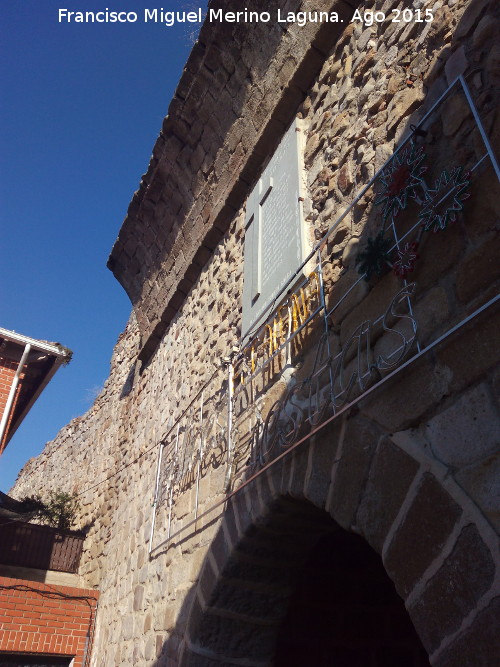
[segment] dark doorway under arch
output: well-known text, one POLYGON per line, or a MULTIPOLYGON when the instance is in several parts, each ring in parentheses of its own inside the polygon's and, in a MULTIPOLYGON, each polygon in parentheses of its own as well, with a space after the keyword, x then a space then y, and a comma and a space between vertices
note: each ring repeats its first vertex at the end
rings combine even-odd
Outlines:
POLYGON ((220 531, 212 546, 211 558, 207 560, 198 585, 206 605, 203 609, 198 598, 193 605, 189 623, 189 643, 183 654, 182 665, 188 667, 243 665, 247 667, 423 667, 430 664, 405 608, 382 564, 381 558, 364 539, 339 527, 329 514, 307 501, 280 495, 256 518, 233 500, 226 511, 226 532, 220 531), (248 519, 245 527, 238 535, 232 528, 236 517, 248 519), (231 534, 233 538, 229 544, 225 534, 231 534), (210 562, 217 562, 217 574, 210 562))
POLYGON ((313 665, 317 667, 424 667, 430 664, 402 601, 385 571, 380 558, 361 537, 342 530, 335 530, 322 536, 311 552, 300 573, 296 576, 287 614, 282 623, 278 638, 276 655, 274 663, 275 667, 303 667, 313 665))

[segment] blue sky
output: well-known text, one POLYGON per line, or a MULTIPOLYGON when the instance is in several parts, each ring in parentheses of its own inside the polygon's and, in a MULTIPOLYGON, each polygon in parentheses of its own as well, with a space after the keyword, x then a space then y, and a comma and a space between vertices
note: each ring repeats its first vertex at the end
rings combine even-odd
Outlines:
MULTIPOLYGON (((192 45, 193 25, 170 27, 141 21, 147 1, 113 0, 1 0, 0 7, 0 262, 2 268, 0 290, 0 326, 32 337, 61 343, 75 352, 70 366, 59 370, 24 421, 0 459, 0 490, 8 491, 25 461, 38 454, 68 421, 86 411, 108 374, 112 349, 132 310, 127 296, 105 264, 142 173, 146 171, 153 146, 192 45), (58 7, 85 11, 122 10, 139 12, 140 20, 133 24, 58 24, 58 7)), ((192 9, 207 3, 162 0, 164 10, 192 9)))

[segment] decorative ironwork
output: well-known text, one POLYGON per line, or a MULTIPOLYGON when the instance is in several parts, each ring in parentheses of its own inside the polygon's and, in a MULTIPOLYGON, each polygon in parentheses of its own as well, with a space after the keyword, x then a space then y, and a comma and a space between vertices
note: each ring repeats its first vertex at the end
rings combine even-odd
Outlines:
POLYGON ((234 368, 234 396, 231 400, 232 377, 226 380, 219 370, 198 392, 189 405, 168 429, 161 441, 164 452, 160 459, 154 511, 164 504, 168 511, 167 536, 156 548, 170 543, 174 536, 192 526, 196 530, 202 520, 277 460, 371 393, 498 301, 499 297, 494 298, 463 319, 460 312, 446 332, 420 346, 417 335, 419 326, 411 305, 416 283, 406 284, 407 279, 419 258, 419 241, 426 231, 446 229, 463 208, 472 174, 488 157, 500 181, 500 170, 464 80, 460 76, 423 117, 410 136, 341 214, 275 299, 278 307, 231 363, 234 368), (440 173, 431 189, 424 180, 426 153, 416 146, 414 137, 422 135, 422 127, 457 84, 461 86, 487 151, 467 172, 460 166, 440 173), (363 274, 340 295, 331 290, 331 274, 326 276, 326 266, 332 267, 327 244, 339 226, 378 181, 384 188, 374 202, 382 207, 383 231, 368 240, 356 263, 363 274), (389 266, 405 283, 390 300, 385 311, 370 319, 363 319, 362 310, 358 310, 359 319, 336 315, 364 278, 382 273, 389 266), (207 468, 226 466, 222 499, 198 514, 198 487, 207 468), (176 495, 194 485, 196 489, 195 519, 172 522, 176 495), (292 370, 303 351, 304 333, 313 330, 316 344, 309 343, 308 352, 315 357, 309 372, 295 376, 292 370), (283 394, 270 406, 265 404, 269 387, 281 388, 283 394), (411 199, 420 207, 409 218, 398 214, 407 208, 411 199), (297 286, 295 280, 307 265, 309 277, 297 286), (286 382, 276 383, 278 377, 286 382))
POLYGON ((414 270, 416 261, 419 259, 418 249, 419 245, 417 241, 406 242, 401 248, 396 249, 396 258, 393 264, 393 270, 394 274, 404 279, 414 270))
POLYGON ((413 140, 409 145, 401 151, 394 154, 387 166, 383 168, 379 176, 379 180, 385 188, 375 201, 375 205, 383 205, 382 217, 385 222, 388 218, 395 217, 402 210, 407 209, 408 199, 417 199, 417 188, 425 189, 423 174, 427 171, 427 167, 424 163, 426 156, 423 147, 419 147, 413 140))
POLYGON ((286 394, 272 405, 264 422, 250 463, 254 466, 266 463, 276 451, 286 449, 295 442, 300 434, 308 431, 339 411, 356 396, 361 395, 373 381, 379 379, 381 373, 397 367, 409 353, 417 333, 417 324, 411 312, 409 300, 415 289, 415 283, 404 287, 395 294, 385 313, 374 321, 363 321, 349 336, 338 352, 333 352, 334 344, 328 344, 328 333, 323 334, 316 348, 314 365, 308 377, 290 386, 286 394), (384 354, 375 354, 373 341, 383 334, 388 338, 384 354), (354 364, 351 358, 354 351, 354 364))
POLYGON ((368 282, 374 274, 379 276, 386 272, 391 265, 390 260, 391 241, 384 236, 384 232, 380 232, 377 236, 368 238, 366 247, 357 256, 358 271, 368 282))
POLYGON ((434 187, 426 190, 425 201, 424 205, 420 213, 419 219, 426 231, 434 230, 434 232, 446 229, 449 222, 455 222, 457 218, 457 213, 463 210, 463 202, 471 196, 466 191, 470 184, 470 171, 462 175, 463 167, 459 166, 452 169, 451 173, 445 170, 440 175, 436 181, 434 187))

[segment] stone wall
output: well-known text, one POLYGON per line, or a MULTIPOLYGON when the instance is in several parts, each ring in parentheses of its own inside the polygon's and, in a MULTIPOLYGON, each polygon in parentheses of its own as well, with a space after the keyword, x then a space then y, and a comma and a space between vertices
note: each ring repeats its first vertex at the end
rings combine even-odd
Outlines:
MULTIPOLYGON (((304 205, 313 240, 321 237, 396 148, 459 73, 466 76, 488 135, 499 146, 497 9, 492 1, 435 3, 432 24, 347 24, 342 34, 294 26, 251 43, 256 27, 243 25, 222 35, 205 25, 188 65, 149 169, 113 251, 114 267, 137 308, 113 354, 110 376, 90 412, 66 426, 41 455, 25 466, 15 487, 16 495, 50 487, 81 493, 81 525, 89 529, 80 571, 85 584, 101 591, 93 664, 99 665, 254 664, 270 661, 282 617, 269 618, 266 644, 253 641, 263 627, 219 597, 234 584, 233 565, 253 528, 272 518, 276 503, 289 496, 327 512, 343 530, 359 533, 379 554, 407 607, 433 665, 475 664, 473 656, 460 663, 464 642, 490 661, 492 620, 499 583, 498 532, 500 517, 493 493, 498 484, 498 376, 495 340, 499 313, 492 308, 424 355, 290 453, 208 515, 203 515, 250 476, 246 455, 236 456, 231 477, 227 473, 227 369, 223 361, 239 343, 244 208, 240 205, 269 152, 295 112, 302 118, 308 197, 304 205), (181 123, 182 114, 193 113, 196 93, 215 79, 244 91, 240 109, 221 96, 227 126, 197 163, 193 126, 181 123), (189 423, 195 433, 204 410, 220 415, 220 434, 198 459, 196 442, 187 453, 175 452, 176 426, 185 412, 181 442, 188 442, 189 423), (166 442, 163 484, 151 558, 148 553, 158 450, 166 442), (234 646, 222 638, 235 635, 222 620, 229 617, 251 630, 234 646), (187 169, 199 183, 194 190, 168 194, 168 188, 184 182, 187 169), (203 239, 224 209, 227 216, 208 246, 203 239), (176 227, 165 207, 176 200, 183 226, 176 227), (168 486, 168 466, 175 467, 182 453, 182 470, 168 486), (471 553, 480 558, 482 575, 473 575, 471 553), (265 646, 268 653, 250 657, 250 646, 265 646), (189 285, 182 282, 195 262, 189 285)), ((413 303, 422 347, 487 303, 497 287, 498 182, 486 160, 471 179, 470 196, 456 222, 422 240, 419 261, 411 277, 417 284, 413 303)), ((392 273, 360 281, 357 258, 378 229, 381 210, 372 187, 332 232, 322 249, 327 305, 332 308, 350 286, 355 286, 330 317, 329 334, 333 347, 345 345, 355 327, 382 314, 402 281, 392 273)), ((454 94, 439 107, 419 141, 429 155, 431 185, 444 169, 479 159, 485 148, 461 93, 454 94)), ((265 421, 274 402, 311 372, 320 331, 312 325, 288 359, 259 388, 259 411, 265 421)), ((249 434, 245 415, 236 414, 235 447, 249 434)), ((244 580, 229 599, 246 601, 244 580)), ((205 95, 196 100, 199 112, 213 108, 205 95)), ((375 354, 386 354, 387 338, 380 334, 375 354)), ((410 5, 388 1, 374 5, 385 10, 410 5)), ((295 529, 295 519, 286 525, 290 537, 295 529)))
MULTIPOLYGON (((200 270, 216 247, 248 193, 248 187, 255 179, 270 149, 277 144, 341 28, 341 24, 308 23, 304 28, 292 23, 285 29, 274 21, 267 23, 214 23, 205 25, 190 56, 154 149, 148 171, 132 201, 109 260, 108 265, 127 292, 135 308, 142 336, 141 358, 148 359, 199 275, 200 270)), ((341 0, 302 3, 298 0, 273 2, 254 2, 252 9, 269 11, 275 18, 278 6, 285 12, 297 10, 302 4, 315 10, 335 10, 347 21, 353 13, 350 5, 341 0)), ((210 8, 227 7, 225 2, 210 2, 210 8)))

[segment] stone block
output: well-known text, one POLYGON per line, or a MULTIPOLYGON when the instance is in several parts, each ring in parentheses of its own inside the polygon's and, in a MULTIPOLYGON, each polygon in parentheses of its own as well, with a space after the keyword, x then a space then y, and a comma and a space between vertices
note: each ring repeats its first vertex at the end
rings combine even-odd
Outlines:
POLYGON ((217 576, 211 563, 209 559, 207 559, 204 564, 199 583, 199 590, 205 604, 209 604, 217 581, 217 576))
POLYGON ((165 641, 165 636, 161 634, 157 634, 155 638, 154 657, 158 658, 161 656, 163 649, 165 641))
POLYGON ((451 85, 459 75, 463 75, 467 68, 468 62, 465 53, 465 47, 462 45, 456 49, 446 62, 445 67, 445 72, 448 84, 451 85))
POLYGON ((360 324, 367 320, 374 321, 386 312, 394 296, 401 288, 398 279, 393 273, 388 274, 375 285, 364 299, 345 318, 342 322, 341 329, 341 344, 345 343, 360 324))
POLYGON ((494 598, 485 609, 478 613, 472 624, 433 662, 435 667, 495 667, 500 650, 500 638, 498 630, 498 620, 500 616, 500 596, 494 598))
POLYGON ((280 495, 284 493, 283 486, 283 474, 285 467, 283 459, 280 461, 275 463, 266 471, 265 475, 267 479, 267 485, 271 488, 269 489, 274 489, 276 494, 280 495))
POLYGON ((428 422, 425 428, 425 433, 428 440, 436 457, 449 466, 459 468, 483 459, 499 450, 500 440, 500 418, 496 407, 492 401, 487 387, 484 383, 466 392, 451 406, 437 415, 428 422))
POLYGON ((279 622, 286 612, 289 601, 289 589, 276 590, 242 587, 227 582, 218 589, 213 600, 213 608, 223 610, 255 620, 259 619, 268 622, 279 622))
MULTIPOLYGON (((330 317, 335 324, 340 323, 351 310, 357 306, 366 295, 368 291, 368 287, 366 282, 360 278, 359 274, 355 270, 350 270, 342 275, 333 286, 327 296, 327 306, 329 310, 335 308, 330 317)), ((356 251, 355 249, 349 248, 349 243, 346 249, 356 251)))
POLYGON ((500 309, 496 306, 491 306, 485 314, 480 316, 469 325, 465 327, 452 338, 444 343, 437 353, 438 362, 449 369, 452 374, 449 385, 450 391, 458 391, 482 377, 488 370, 493 368, 500 360, 500 347, 498 343, 498 333, 500 329, 500 309))
POLYGON ((481 246, 465 258, 460 264, 457 271, 456 287, 458 298, 463 302, 467 302, 479 295, 481 291, 487 288, 500 277, 500 234, 495 234, 484 241, 481 246))
POLYGON ((483 11, 490 4, 490 0, 472 0, 467 7, 461 18, 453 35, 453 41, 459 41, 466 37, 477 23, 483 11))
POLYGON ((155 656, 156 650, 156 642, 155 637, 151 636, 146 640, 144 651, 144 660, 148 662, 152 660, 155 656))
POLYGON ((417 462, 386 438, 379 445, 373 459, 367 482, 356 517, 356 530, 360 532, 377 552, 381 552, 386 536, 396 517, 419 467, 417 462))
POLYGON ((168 604, 164 612, 161 622, 161 627, 156 629, 162 629, 166 631, 172 630, 175 626, 178 613, 179 609, 178 604, 168 604))
POLYGON ((497 454, 475 464, 463 469, 455 476, 457 481, 461 486, 481 509, 487 518, 500 534, 500 455, 497 454))
POLYGON ((451 372, 445 367, 434 365, 429 358, 423 358, 408 367, 380 387, 369 397, 361 400, 359 404, 360 410, 367 418, 376 422, 389 433, 404 430, 409 426, 415 425, 424 414, 440 401, 443 396, 448 393, 451 372))
POLYGON ((144 586, 139 585, 134 588, 133 612, 137 612, 142 610, 143 602, 144 590, 144 586))
POLYGON ((487 14, 482 17, 474 31, 472 40, 474 49, 479 49, 483 47, 487 41, 499 35, 500 23, 496 18, 489 14, 487 14))
POLYGON ((432 475, 426 474, 423 479, 418 489, 417 494, 396 533, 386 553, 384 564, 390 577, 395 583, 398 593, 405 599, 425 570, 439 554, 452 530, 462 513, 462 509, 455 503, 437 480, 432 475))
POLYGON ((337 454, 341 429, 341 424, 338 418, 325 427, 309 440, 309 449, 310 449, 307 478, 305 486, 305 496, 317 507, 323 509, 326 502, 331 481, 332 470, 337 454))
POLYGON ((207 547, 199 547, 191 554, 189 564, 189 576, 188 578, 190 582, 196 582, 200 575, 207 551, 207 547))
POLYGON ((389 132, 395 128, 404 118, 408 116, 419 107, 425 97, 422 85, 416 85, 398 92, 394 96, 388 108, 389 112, 389 116, 387 126, 389 132))
POLYGON ((264 473, 257 477, 254 483, 258 488, 257 492, 261 501, 261 506, 264 508, 268 508, 272 503, 278 494, 274 490, 273 486, 269 485, 269 479, 266 473, 264 473))
MULTIPOLYGON (((220 530, 223 531, 227 538, 234 546, 238 543, 240 536, 238 525, 235 517, 234 500, 233 496, 227 504, 224 512, 222 525, 220 530)), ((222 550, 221 555, 224 553, 222 550)))
POLYGON ((345 529, 351 529, 360 502, 362 491, 368 475, 369 466, 380 436, 380 431, 373 425, 355 417, 348 420, 342 446, 342 454, 337 464, 335 474, 326 509, 337 523, 345 529))
POLYGON ((457 265, 465 249, 465 240, 459 225, 451 225, 447 228, 446 233, 438 233, 425 236, 419 250, 420 258, 412 275, 412 280, 416 281, 420 289, 424 289, 436 285, 440 278, 447 273, 457 265))
POLYGON ((429 342, 436 337, 435 332, 440 331, 442 326, 448 319, 450 315, 450 309, 446 292, 442 287, 436 287, 430 289, 418 302, 414 307, 413 311, 417 322, 417 338, 421 345, 429 342))
MULTIPOLYGON (((498 229, 498 219, 500 215, 500 184, 492 168, 488 168, 482 175, 480 182, 472 183, 470 190, 471 198, 468 207, 470 212, 467 216, 466 225, 467 235, 475 242, 486 234, 494 232, 498 229)), ((476 156, 480 158, 485 152, 485 147, 478 130, 474 130, 473 137, 475 145, 476 156)), ((499 111, 494 128, 498 136, 496 143, 500 146, 500 113, 499 111)), ((490 134, 490 140, 495 138, 490 134)))
MULTIPOLYGON (((244 659, 248 662, 267 659, 273 652, 274 648, 276 631, 274 627, 270 626, 255 625, 240 619, 223 617, 215 614, 206 613, 203 618, 198 633, 197 640, 203 646, 209 648, 211 652, 219 653, 227 658, 244 659)), ((208 665, 206 661, 198 664, 208 665)))
POLYGON ((479 600, 489 589, 493 581, 495 570, 495 563, 489 550, 482 540, 475 526, 471 524, 464 528, 458 539, 452 552, 440 569, 428 583, 419 599, 408 608, 409 614, 426 650, 430 653, 436 650, 444 638, 458 630, 464 618, 474 610, 479 600))
POLYGON ((443 132, 446 137, 453 137, 458 131, 462 124, 471 112, 468 104, 462 92, 457 92, 443 103, 441 116, 442 118, 443 132))
POLYGON ((145 617, 144 619, 143 632, 145 635, 152 627, 152 616, 149 612, 145 617))
POLYGON ((133 638, 134 632, 134 616, 132 615, 122 616, 121 629, 121 636, 124 641, 128 640, 133 638))
POLYGON ((304 499, 304 488, 306 480, 306 476, 308 459, 308 443, 304 442, 285 457, 287 461, 287 465, 289 472, 288 481, 284 476, 284 487, 291 496, 298 499, 304 499))
POLYGON ((175 499, 174 508, 174 513, 177 519, 181 519, 192 512, 194 508, 192 501, 192 495, 190 490, 188 490, 183 493, 178 495, 175 499))
POLYGON ((223 529, 221 527, 210 545, 210 552, 215 560, 219 572, 222 572, 229 558, 231 552, 231 548, 226 539, 223 529))

